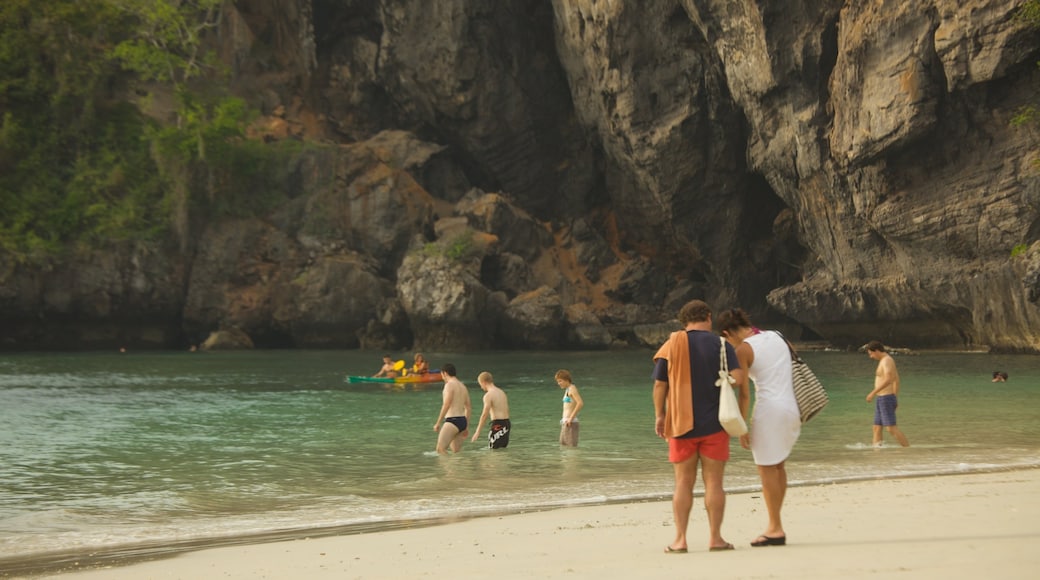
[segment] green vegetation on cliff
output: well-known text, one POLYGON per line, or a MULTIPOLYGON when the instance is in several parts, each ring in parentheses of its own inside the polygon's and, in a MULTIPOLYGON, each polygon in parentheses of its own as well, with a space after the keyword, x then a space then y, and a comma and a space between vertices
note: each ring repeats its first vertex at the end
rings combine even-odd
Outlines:
POLYGON ((474 240, 475 233, 471 228, 466 228, 460 232, 437 241, 424 244, 422 251, 425 256, 442 256, 454 262, 465 261, 478 254, 479 250, 474 240))
POLYGON ((260 213, 284 197, 277 183, 300 145, 287 143, 270 145, 246 139, 244 129, 252 113, 243 101, 218 90, 221 71, 204 49, 206 35, 214 33, 222 0, 3 0, 0 9, 0 250, 22 259, 50 255, 72 245, 92 247, 113 240, 155 238, 172 234, 184 244, 192 232, 192 221, 199 216, 260 213), (147 93, 138 87, 147 82, 149 88, 175 96, 170 118, 153 119, 142 112, 148 107, 147 93))
MULTIPOLYGON (((1040 0, 1028 0, 1019 7, 1016 17, 1034 29, 1040 29, 1040 0)), ((1012 120, 1013 125, 1018 126, 1040 122, 1040 108, 1036 105, 1028 105, 1019 108, 1012 120)), ((1040 165, 1040 160, 1034 159, 1033 164, 1040 165)))
POLYGON ((1040 0, 1028 0, 1023 3, 1018 12, 1018 17, 1023 19, 1030 24, 1034 26, 1040 26, 1040 0))
POLYGON ((71 239, 90 240, 155 233, 161 201, 159 183, 151 166, 144 138, 144 124, 135 108, 119 100, 113 92, 118 70, 106 56, 117 37, 129 34, 130 24, 109 3, 92 0, 56 0, 48 2, 29 0, 5 0, 0 6, 0 140, 0 247, 16 253, 50 252, 71 239))

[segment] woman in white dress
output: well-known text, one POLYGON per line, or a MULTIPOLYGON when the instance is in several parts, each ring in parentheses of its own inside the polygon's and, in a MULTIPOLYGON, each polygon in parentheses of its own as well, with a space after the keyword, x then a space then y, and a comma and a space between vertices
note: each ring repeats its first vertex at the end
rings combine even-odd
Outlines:
POLYGON ((781 518, 781 510, 787 487, 785 462, 800 434, 800 415, 793 390, 791 352, 785 339, 776 331, 761 331, 752 325, 746 313, 739 308, 721 312, 716 321, 720 334, 734 346, 742 368, 747 369, 747 376, 755 385, 755 400, 749 433, 741 437, 741 445, 752 452, 760 477, 769 520, 766 530, 750 544, 755 547, 786 545, 786 537, 781 518))

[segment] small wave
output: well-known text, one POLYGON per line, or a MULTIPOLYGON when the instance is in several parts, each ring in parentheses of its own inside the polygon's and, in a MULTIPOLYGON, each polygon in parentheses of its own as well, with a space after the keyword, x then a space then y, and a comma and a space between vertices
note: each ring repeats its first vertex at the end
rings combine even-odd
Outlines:
MULTIPOLYGON (((912 445, 912 449, 918 450, 925 449, 951 449, 955 448, 970 449, 983 448, 983 446, 977 443, 967 442, 948 443, 920 444, 916 443, 912 445)), ((897 449, 903 449, 902 446, 892 443, 884 442, 876 446, 871 443, 860 443, 849 443, 844 445, 844 449, 855 450, 897 449)))
POLYGON ((851 443, 844 446, 846 449, 857 450, 872 450, 876 448, 873 445, 868 443, 851 443))
MULTIPOLYGON (((243 376, 221 377, 194 375, 179 375, 175 376, 119 373, 34 373, 30 374, 0 374, 0 388, 57 389, 109 387, 147 387, 159 385, 175 386, 180 385, 202 386, 239 385, 246 382, 243 376)), ((258 379, 255 383, 260 384, 258 379)))

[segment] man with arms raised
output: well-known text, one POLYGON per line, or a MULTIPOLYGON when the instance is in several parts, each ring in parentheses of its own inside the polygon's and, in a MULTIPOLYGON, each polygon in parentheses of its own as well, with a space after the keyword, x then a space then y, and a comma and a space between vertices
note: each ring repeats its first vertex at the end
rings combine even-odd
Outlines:
POLYGON ((460 451, 463 442, 468 433, 468 422, 471 412, 471 401, 467 388, 456 376, 457 372, 455 366, 451 363, 447 363, 441 366, 442 378, 445 382, 442 394, 442 407, 439 415, 433 427, 434 432, 439 431, 436 450, 440 454, 446 454, 449 448, 456 453, 460 451))

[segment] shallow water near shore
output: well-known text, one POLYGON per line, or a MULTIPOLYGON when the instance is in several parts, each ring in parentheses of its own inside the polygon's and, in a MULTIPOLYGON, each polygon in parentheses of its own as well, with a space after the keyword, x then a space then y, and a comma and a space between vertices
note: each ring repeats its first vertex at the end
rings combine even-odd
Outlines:
MULTIPOLYGON (((510 396, 513 432, 509 449, 493 452, 469 442, 461 454, 440 458, 433 451, 441 385, 347 384, 345 376, 375 373, 383 353, 352 351, 279 351, 216 353, 150 352, 146 353, 8 354, 0 357, 0 571, 82 554, 129 553, 150 547, 228 543, 249 539, 393 528, 425 521, 562 506, 669 497, 672 481, 664 442, 653 435, 649 350, 612 352, 550 352, 426 353, 433 366, 454 362, 474 401, 474 421, 481 410, 476 374, 487 369, 510 396), (558 368, 570 368, 586 402, 578 449, 560 448, 557 443, 562 395, 552 376, 558 368)), ((808 352, 805 358, 829 390, 830 406, 807 426, 787 465, 792 484, 1022 468, 1040 466, 1040 356, 933 353, 895 357, 904 383, 897 417, 912 446, 870 446, 873 405, 863 399, 872 386, 875 363, 862 353, 808 352), (990 383, 990 375, 997 369, 1009 372, 1008 383, 990 383)), ((759 481, 749 454, 734 443, 725 486, 732 491, 755 489, 759 481)))

